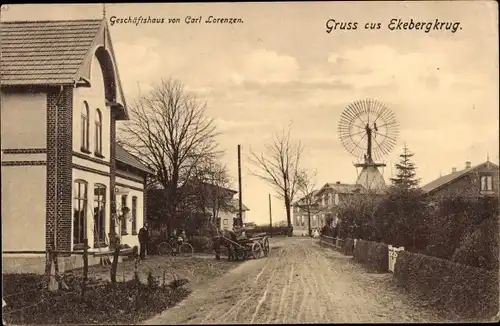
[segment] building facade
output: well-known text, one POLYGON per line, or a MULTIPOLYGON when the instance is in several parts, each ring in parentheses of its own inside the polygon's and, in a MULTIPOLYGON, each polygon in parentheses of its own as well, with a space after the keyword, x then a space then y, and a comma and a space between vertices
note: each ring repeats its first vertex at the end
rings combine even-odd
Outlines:
POLYGON ((349 204, 351 199, 358 194, 363 194, 366 190, 362 185, 354 184, 347 184, 339 182, 325 184, 321 189, 313 192, 310 196, 303 197, 293 205, 293 221, 294 229, 308 231, 308 218, 311 217, 311 229, 321 229, 326 223, 328 215, 330 216, 334 225, 339 222, 337 214, 338 210, 342 205, 349 204))
POLYGON ((430 196, 435 197, 450 196, 456 194, 463 196, 471 196, 475 197, 486 196, 499 196, 499 166, 488 160, 478 165, 472 166, 471 162, 465 162, 464 168, 460 170, 456 168, 452 168, 450 173, 432 181, 420 188, 430 196))
POLYGON ((84 239, 88 239, 90 250, 107 251, 117 236, 131 246, 137 244, 135 230, 142 225, 145 214, 144 190, 146 175, 152 172, 137 159, 116 144, 116 126, 118 121, 128 120, 128 115, 106 20, 82 20, 78 21, 43 21, 2 23, 1 93, 2 203, 2 245, 4 251, 19 251, 26 250, 41 251, 54 248, 67 251, 82 250, 84 239), (121 205, 130 207, 124 223, 119 222, 121 205))

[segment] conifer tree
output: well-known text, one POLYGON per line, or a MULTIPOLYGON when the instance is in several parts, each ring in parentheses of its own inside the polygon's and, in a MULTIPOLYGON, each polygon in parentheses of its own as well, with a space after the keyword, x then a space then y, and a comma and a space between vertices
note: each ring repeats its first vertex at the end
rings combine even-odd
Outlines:
POLYGON ((403 148, 403 152, 399 155, 400 159, 399 163, 395 164, 397 172, 395 177, 390 179, 393 185, 401 187, 406 189, 415 188, 419 187, 420 179, 416 177, 416 167, 412 160, 414 153, 409 150, 406 143, 403 148))

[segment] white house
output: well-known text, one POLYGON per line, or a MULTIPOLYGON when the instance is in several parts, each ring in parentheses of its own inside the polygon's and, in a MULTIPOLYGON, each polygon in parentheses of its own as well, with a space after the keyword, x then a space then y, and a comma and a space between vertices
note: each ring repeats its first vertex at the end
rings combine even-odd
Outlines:
MULTIPOLYGON (((41 251, 52 248, 68 251, 82 250, 84 238, 88 239, 90 251, 108 251, 119 234, 123 242, 131 245, 137 244, 135 233, 142 225, 145 214, 144 189, 146 175, 152 172, 137 159, 116 144, 116 122, 129 119, 108 26, 105 20, 78 20, 72 21, 1 22, 1 78, 2 218, 2 246, 4 252, 41 251), (119 230, 114 217, 120 215, 120 207, 126 205, 131 210, 123 230, 119 230)), ((6 259, 20 256, 14 253, 3 255, 4 266, 6 259)))

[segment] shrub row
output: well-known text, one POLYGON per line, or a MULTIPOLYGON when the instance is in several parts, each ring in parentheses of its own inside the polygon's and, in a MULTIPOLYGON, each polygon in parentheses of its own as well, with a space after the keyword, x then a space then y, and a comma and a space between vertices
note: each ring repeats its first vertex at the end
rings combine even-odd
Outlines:
POLYGON ((258 226, 256 227, 251 229, 247 231, 247 234, 253 234, 264 233, 271 234, 271 230, 273 235, 286 235, 288 232, 288 227, 272 227, 272 230, 270 226, 258 226))
POLYGON ((382 273, 383 272, 387 272, 388 268, 388 245, 381 243, 374 242, 363 240, 358 239, 356 243, 356 247, 354 249, 354 260, 364 265, 369 271, 382 273))
POLYGON ((494 316, 499 310, 499 294, 498 271, 489 271, 484 269, 458 264, 444 259, 403 251, 398 254, 394 272, 394 277, 397 283, 410 293, 414 293, 421 300, 432 303, 434 307, 446 313, 463 318, 488 318, 494 316))

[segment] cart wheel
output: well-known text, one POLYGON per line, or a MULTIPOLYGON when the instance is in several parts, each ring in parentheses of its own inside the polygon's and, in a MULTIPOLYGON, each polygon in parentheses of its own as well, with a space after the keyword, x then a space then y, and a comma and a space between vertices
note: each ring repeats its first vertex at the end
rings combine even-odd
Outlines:
POLYGON ((163 242, 158 245, 157 250, 160 255, 171 255, 173 251, 173 250, 170 244, 166 242, 163 242))
POLYGON ((237 249, 235 253, 237 261, 238 260, 243 260, 241 261, 245 260, 246 256, 246 254, 245 250, 239 249, 237 249))
POLYGON ((194 250, 192 246, 188 243, 184 243, 179 246, 178 251, 179 256, 184 257, 192 257, 194 252, 194 250))
POLYGON ((268 237, 264 237, 264 239, 262 241, 263 245, 262 247, 264 255, 266 258, 269 254, 270 250, 270 246, 268 237))
POLYGON ((254 259, 260 258, 263 254, 263 250, 262 247, 259 242, 254 242, 252 245, 252 254, 254 259))

